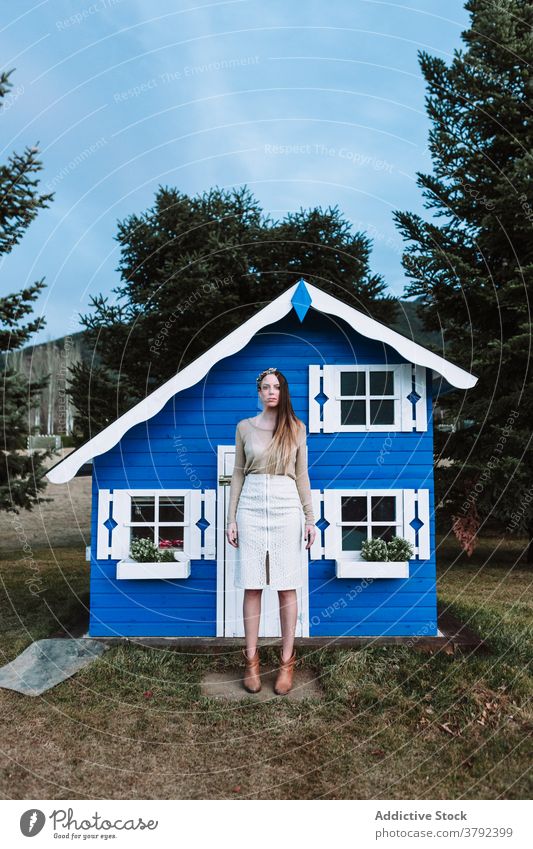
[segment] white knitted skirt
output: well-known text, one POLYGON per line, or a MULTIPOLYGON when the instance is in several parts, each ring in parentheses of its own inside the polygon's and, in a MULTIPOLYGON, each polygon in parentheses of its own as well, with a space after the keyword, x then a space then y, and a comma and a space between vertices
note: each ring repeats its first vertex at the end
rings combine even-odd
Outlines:
POLYGON ((250 473, 245 477, 237 505, 236 518, 238 534, 238 545, 235 555, 234 586, 247 589, 270 587, 279 590, 300 588, 304 582, 305 554, 305 518, 295 480, 288 475, 278 475, 250 473))

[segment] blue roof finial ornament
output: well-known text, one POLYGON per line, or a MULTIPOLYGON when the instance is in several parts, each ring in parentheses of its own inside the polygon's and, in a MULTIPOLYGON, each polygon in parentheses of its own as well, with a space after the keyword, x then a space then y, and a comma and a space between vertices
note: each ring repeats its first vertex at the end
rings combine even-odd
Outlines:
POLYGON ((292 305, 300 320, 302 322, 312 302, 312 299, 307 288, 305 280, 302 277, 298 282, 298 286, 291 300, 292 305))

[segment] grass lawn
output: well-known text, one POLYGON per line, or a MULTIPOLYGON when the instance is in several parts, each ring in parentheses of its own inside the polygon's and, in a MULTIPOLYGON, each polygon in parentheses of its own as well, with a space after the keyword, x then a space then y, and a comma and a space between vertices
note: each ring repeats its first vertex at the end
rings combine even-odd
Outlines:
MULTIPOLYGON (((251 695, 239 702, 222 702, 201 696, 199 682, 205 671, 241 666, 240 650, 215 655, 118 645, 70 679, 35 699, 0 688, 1 798, 103 799, 142 798, 381 799, 463 799, 531 798, 531 676, 532 570, 517 560, 518 545, 485 539, 469 561, 450 540, 439 545, 439 598, 489 642, 490 655, 427 655, 402 646, 355 649, 301 649, 298 656, 319 678, 326 698, 289 702, 280 697, 258 704, 251 695)), ((88 567, 82 550, 64 549, 33 551, 37 569, 25 566, 19 554, 4 553, 0 562, 0 665, 14 658, 32 641, 52 635, 62 625, 74 621, 88 602, 88 567), (32 595, 28 586, 37 580, 39 591, 32 595)))

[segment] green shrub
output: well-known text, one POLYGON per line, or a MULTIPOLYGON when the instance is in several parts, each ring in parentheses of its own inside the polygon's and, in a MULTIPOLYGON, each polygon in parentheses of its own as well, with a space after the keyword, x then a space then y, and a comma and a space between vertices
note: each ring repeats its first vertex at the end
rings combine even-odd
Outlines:
POLYGON ((363 559, 370 561, 387 561, 387 545, 385 541, 379 538, 371 538, 373 539, 363 541, 361 552, 363 559))
POLYGON ((159 550, 157 559, 162 562, 176 562, 173 551, 166 549, 168 550, 159 550))
POLYGON ((146 539, 137 539, 132 541, 130 548, 130 555, 136 562, 175 562, 174 551, 167 549, 160 549, 154 544, 152 540, 146 539))
POLYGON ((130 549, 130 556, 136 561, 141 563, 158 561, 160 560, 159 551, 152 540, 147 539, 136 539, 131 542, 130 549))
POLYGON ((380 562, 389 561, 393 562, 409 560, 413 555, 414 551, 412 544, 406 539, 399 537, 394 537, 389 543, 380 538, 373 538, 369 540, 365 540, 362 545, 361 554, 363 559, 369 561, 378 561, 380 562))
POLYGON ((408 561, 413 555, 414 549, 411 543, 406 539, 399 537, 395 537, 387 543, 387 552, 389 561, 408 561))

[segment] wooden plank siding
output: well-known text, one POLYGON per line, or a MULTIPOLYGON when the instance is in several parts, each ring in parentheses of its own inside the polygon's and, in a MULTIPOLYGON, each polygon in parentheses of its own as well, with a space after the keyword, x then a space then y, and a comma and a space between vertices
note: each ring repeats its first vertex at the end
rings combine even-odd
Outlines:
MULTIPOLYGON (((311 308, 301 323, 294 312, 257 333, 242 350, 218 362, 199 383, 175 395, 155 417, 130 429, 116 446, 93 460, 91 592, 90 636, 212 637, 216 635, 216 560, 191 560, 191 577, 181 581, 115 580, 116 561, 95 558, 98 488, 217 488, 217 445, 233 445, 236 422, 259 411, 254 379, 263 368, 276 365, 288 378, 295 413, 307 424, 309 415, 308 372, 309 364, 389 364, 406 362, 394 349, 360 335, 341 319, 332 319, 311 308)), ((336 579, 333 560, 315 560, 309 562, 310 636, 433 636, 437 634, 436 582, 434 528, 433 437, 431 410, 431 371, 426 369, 426 406, 429 424, 427 431, 419 432, 308 434, 309 471, 312 489, 359 488, 425 488, 429 490, 431 558, 412 562, 410 579, 336 579)))

